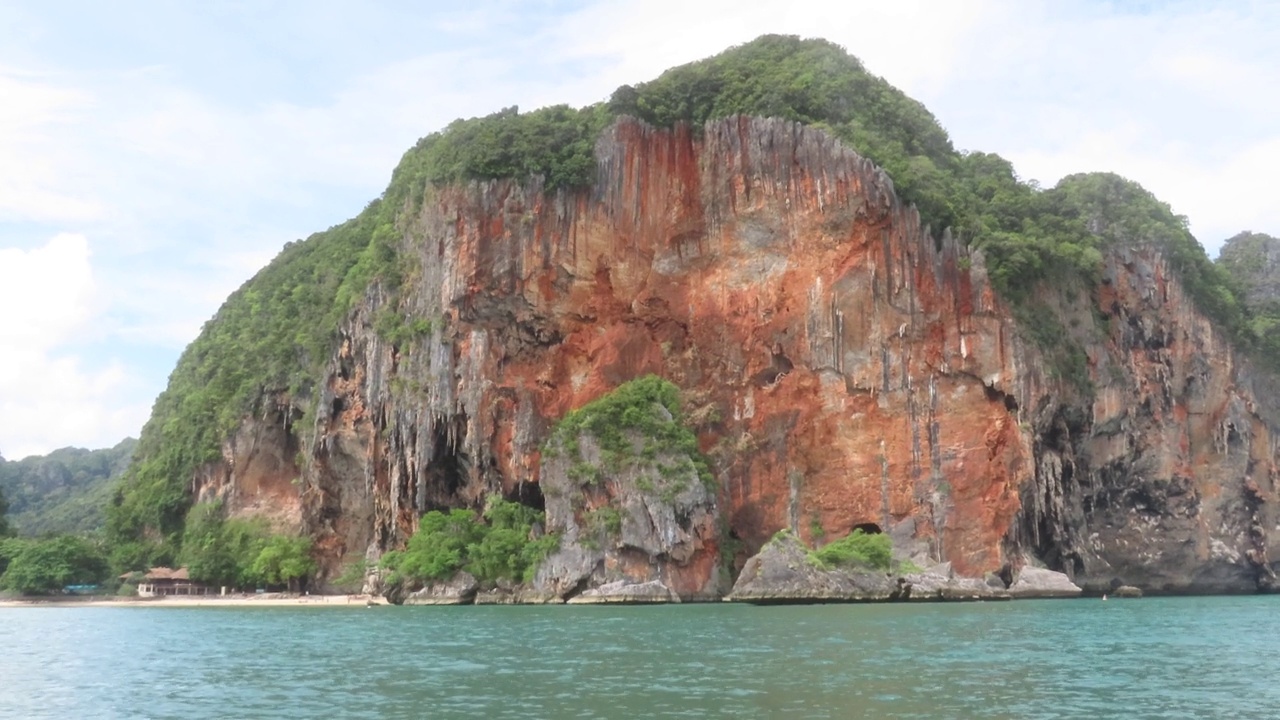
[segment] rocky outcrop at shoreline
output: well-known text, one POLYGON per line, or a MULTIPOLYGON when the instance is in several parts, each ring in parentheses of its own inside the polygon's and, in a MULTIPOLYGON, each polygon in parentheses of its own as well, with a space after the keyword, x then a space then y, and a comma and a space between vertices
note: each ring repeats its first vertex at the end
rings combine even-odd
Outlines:
POLYGON ((921 572, 899 574, 860 568, 826 568, 815 562, 810 552, 799 539, 788 533, 780 533, 747 562, 727 600, 762 604, 775 603, 908 601, 965 601, 1076 597, 1083 592, 1065 574, 1034 567, 1025 567, 1008 589, 997 576, 975 578, 956 576, 948 562, 921 572))
POLYGON ((1022 569, 1008 591, 1013 598, 1053 598, 1076 597, 1082 595, 1082 588, 1076 585, 1064 574, 1041 568, 1027 566, 1022 569))
POLYGON ((469 604, 475 601, 479 588, 479 581, 471 573, 459 572, 447 580, 428 584, 421 588, 406 594, 399 587, 389 590, 386 596, 392 603, 411 605, 454 605, 469 604))
POLYGON ((1012 597, 998 577, 990 576, 981 579, 955 576, 948 562, 920 573, 903 575, 908 589, 905 599, 912 601, 953 601, 1006 600, 1012 597))
POLYGON ((656 580, 640 583, 617 581, 589 589, 569 599, 568 604, 638 604, 677 603, 681 602, 680 597, 664 584, 656 580))
MULTIPOLYGON (((1008 588, 997 574, 976 578, 957 575, 949 562, 914 572, 892 572, 866 567, 828 567, 816 559, 808 547, 793 533, 780 532, 748 560, 725 601, 759 604, 803 604, 808 603, 970 601, 1079 597, 1083 592, 1065 574, 1029 565, 1017 572, 1008 588)), ((653 604, 682 602, 681 596, 660 580, 641 582, 619 580, 584 588, 580 592, 560 595, 540 591, 535 587, 515 584, 481 591, 475 577, 462 571, 447 581, 434 583, 400 597, 388 593, 391 602, 418 605, 495 604, 653 604)), ((711 601, 714 597, 691 598, 711 601)))
POLYGON ((833 602, 848 601, 889 601, 903 598, 903 586, 888 574, 881 572, 839 569, 831 570, 821 568, 811 560, 808 549, 794 536, 788 533, 781 533, 765 545, 758 554, 748 560, 727 599, 734 602, 767 603, 833 602))

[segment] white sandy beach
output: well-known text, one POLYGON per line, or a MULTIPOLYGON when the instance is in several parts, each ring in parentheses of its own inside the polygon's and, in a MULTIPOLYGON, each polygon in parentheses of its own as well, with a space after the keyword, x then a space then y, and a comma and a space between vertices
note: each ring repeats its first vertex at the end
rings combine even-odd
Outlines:
POLYGON ((98 597, 55 597, 20 599, 0 599, 0 608, 41 607, 122 607, 171 608, 212 607, 352 607, 389 604, 384 597, 367 595, 302 595, 278 593, 256 595, 198 596, 167 596, 154 598, 98 597))

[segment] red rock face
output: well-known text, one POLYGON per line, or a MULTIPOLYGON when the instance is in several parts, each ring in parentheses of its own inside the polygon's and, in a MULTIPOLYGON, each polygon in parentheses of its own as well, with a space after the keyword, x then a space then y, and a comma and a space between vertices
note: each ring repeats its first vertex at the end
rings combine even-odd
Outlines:
MULTIPOLYGON (((676 383, 720 485, 718 506, 740 562, 779 529, 791 528, 811 543, 872 525, 893 534, 897 547, 971 576, 1022 563, 1028 553, 1097 584, 1142 566, 1127 542, 1193 539, 1186 558, 1204 568, 1235 551, 1231 583, 1264 566, 1276 457, 1267 427, 1226 348, 1162 273, 1157 281, 1112 257, 1111 282, 1093 302, 1115 319, 1089 337, 1090 368, 1099 391, 1093 404, 1060 395, 1034 350, 1017 341, 1013 320, 987 284, 982 260, 946 236, 935 244, 880 170, 821 132, 783 121, 735 118, 708 124, 702 133, 657 130, 624 119, 597 142, 598 183, 588 191, 545 193, 535 184, 496 181, 432 190, 405 223, 405 250, 416 266, 394 310, 433 321, 431 336, 393 348, 371 331, 384 299, 375 288, 344 328, 302 472, 302 520, 319 538, 327 564, 399 546, 428 508, 479 504, 492 492, 538 504, 542 443, 558 418, 626 381, 652 372, 676 383), (1134 530, 1135 489, 1155 481, 1164 530, 1134 530), (1167 490, 1186 477, 1195 502, 1167 490), (1229 538, 1216 535, 1224 517, 1231 520, 1229 538)), ((678 564, 653 560, 648 571, 690 594, 707 587, 718 563, 701 557, 678 564)))
POLYGON ((289 408, 274 407, 269 413, 270 419, 248 419, 224 445, 222 462, 208 465, 193 479, 192 488, 195 502, 222 501, 229 517, 257 517, 266 519, 276 531, 294 533, 302 531, 302 517, 299 492, 302 474, 296 464, 299 446, 288 424, 289 408))
POLYGON ((1030 452, 1003 390, 1013 372, 1001 313, 976 262, 948 238, 940 249, 922 232, 915 211, 899 205, 883 172, 820 132, 783 122, 742 118, 711 124, 700 139, 685 129, 657 131, 635 122, 620 122, 599 141, 600 180, 591 193, 550 195, 506 181, 446 189, 429 196, 411 232, 422 270, 415 312, 444 318, 445 331, 414 353, 442 361, 416 376, 432 389, 412 400, 445 416, 466 417, 458 452, 467 456, 465 486, 514 492, 520 482, 538 482, 540 444, 554 420, 629 379, 654 372, 679 384, 722 486, 720 504, 733 532, 751 551, 781 527, 835 538, 866 522, 895 532, 967 573, 995 569, 1006 561, 1000 547, 1018 508, 1018 482, 1030 472, 1030 452))

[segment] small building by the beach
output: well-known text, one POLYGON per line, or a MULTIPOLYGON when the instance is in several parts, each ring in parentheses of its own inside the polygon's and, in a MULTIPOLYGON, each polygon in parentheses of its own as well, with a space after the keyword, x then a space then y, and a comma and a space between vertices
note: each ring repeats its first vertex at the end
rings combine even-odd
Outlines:
POLYGON ((164 567, 156 567, 150 569, 142 578, 137 585, 138 597, 151 597, 177 595, 204 595, 215 594, 216 590, 211 587, 191 580, 187 567, 175 569, 164 567))

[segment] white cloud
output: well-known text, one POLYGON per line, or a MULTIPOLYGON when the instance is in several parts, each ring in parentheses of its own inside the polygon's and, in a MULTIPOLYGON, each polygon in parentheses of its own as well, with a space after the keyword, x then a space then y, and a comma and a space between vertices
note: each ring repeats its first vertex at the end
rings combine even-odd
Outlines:
POLYGON ((65 125, 88 105, 88 98, 81 92, 60 87, 45 78, 31 77, 0 67, 0 219, 38 220, 91 219, 102 214, 101 204, 86 187, 70 181, 76 176, 76 148, 64 145, 58 135, 58 128, 65 125))
POLYGON ((53 238, 43 247, 34 250, 0 249, 0 306, 10 310, 0 317, 0 334, 5 338, 7 353, 26 352, 44 353, 65 340, 88 321, 91 314, 90 304, 93 288, 87 240, 81 235, 61 234, 53 238))
POLYGON ((582 101, 594 101, 620 84, 648 80, 670 67, 702 58, 767 33, 822 37, 843 45, 865 63, 870 71, 886 76, 910 94, 944 83, 953 72, 951 61, 962 40, 975 31, 996 6, 992 0, 940 3, 929 0, 851 0, 832 2, 793 2, 726 0, 693 3, 682 0, 619 0, 592 4, 570 17, 550 33, 552 41, 544 44, 555 57, 566 59, 603 59, 607 63, 596 72, 603 80, 595 95, 582 101))
POLYGON ((61 234, 34 250, 0 249, 0 306, 7 310, 0 318, 0 437, 5 441, 0 450, 11 459, 48 451, 67 443, 70 438, 93 447, 112 444, 136 430, 148 412, 149 403, 124 397, 128 384, 124 368, 114 362, 93 370, 68 349, 92 329, 98 310, 88 243, 82 235, 61 234))

